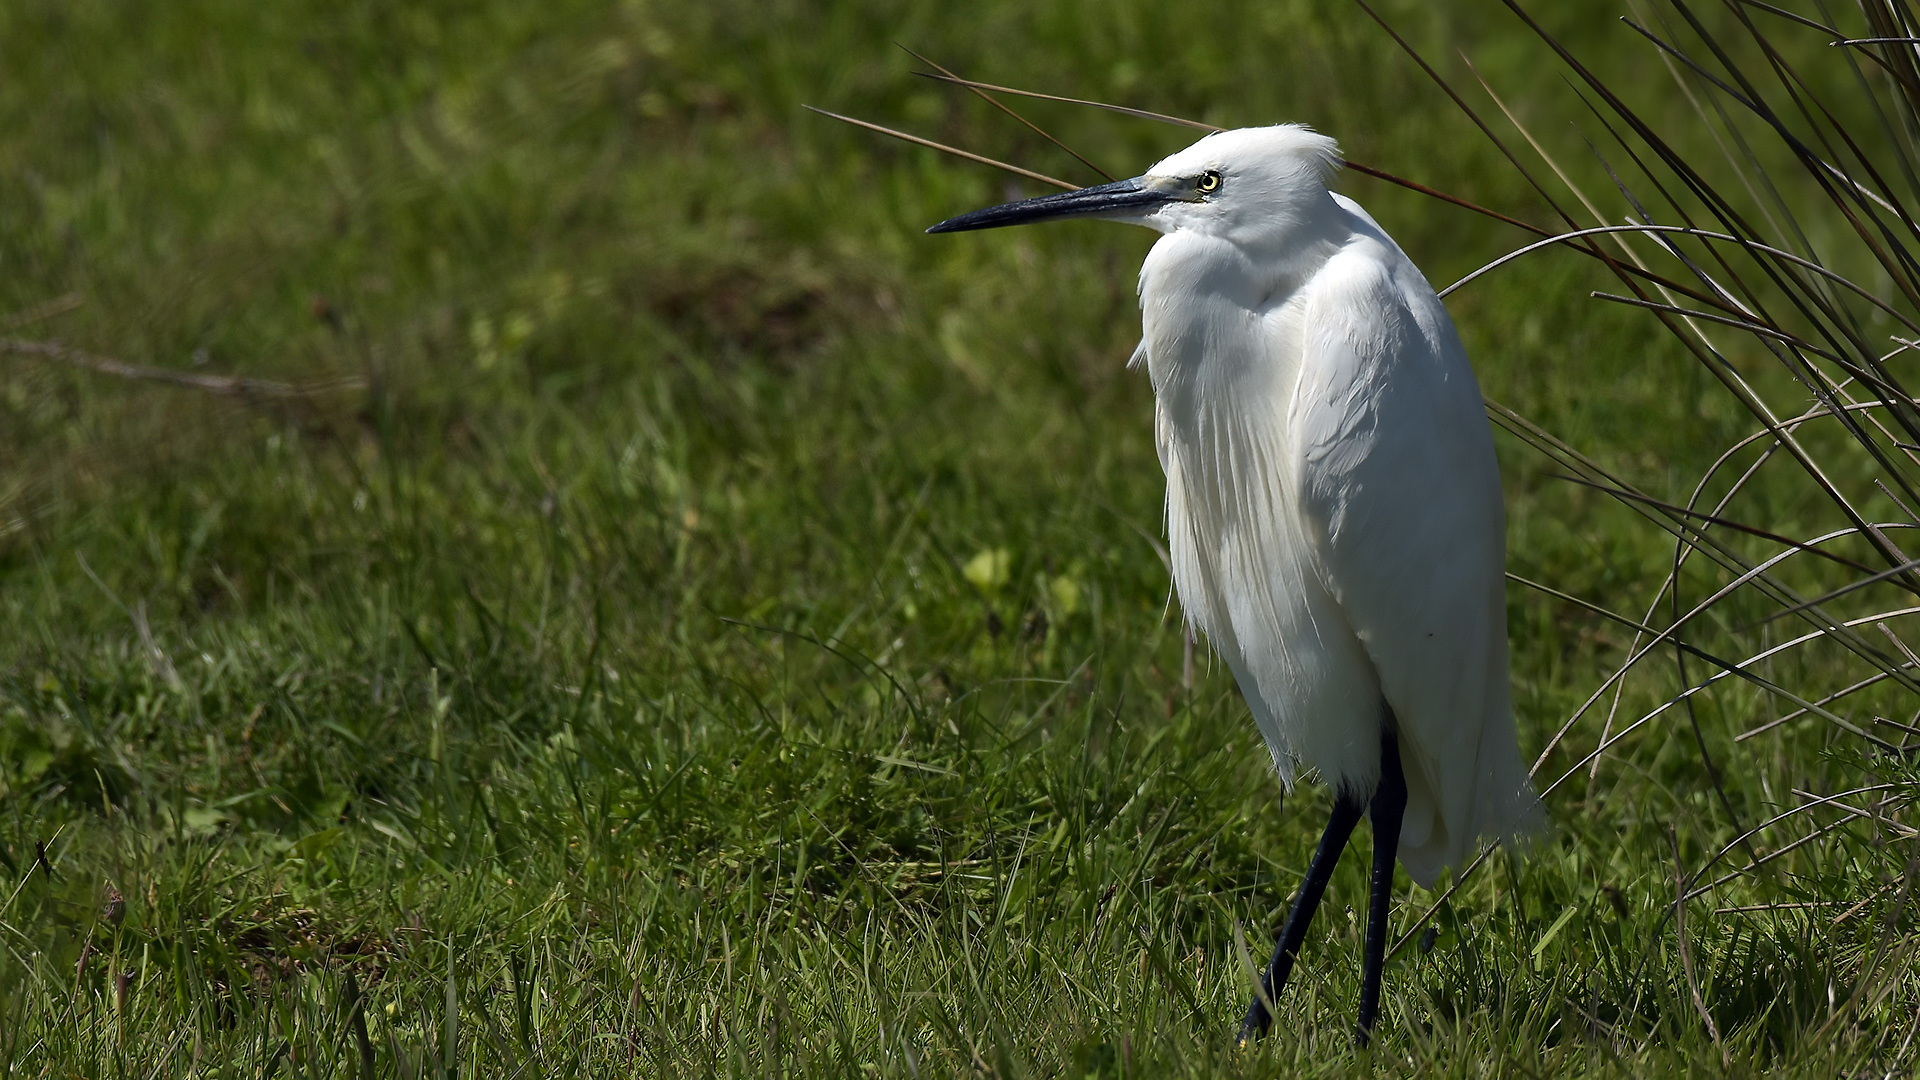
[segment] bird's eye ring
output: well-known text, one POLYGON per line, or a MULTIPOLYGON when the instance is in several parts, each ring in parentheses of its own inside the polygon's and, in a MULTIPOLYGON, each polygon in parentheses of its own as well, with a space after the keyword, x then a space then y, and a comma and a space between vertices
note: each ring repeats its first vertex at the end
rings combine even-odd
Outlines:
POLYGON ((1217 191, 1221 187, 1222 179, 1220 173, 1214 170, 1208 170, 1195 181, 1195 190, 1202 194, 1210 194, 1217 191))

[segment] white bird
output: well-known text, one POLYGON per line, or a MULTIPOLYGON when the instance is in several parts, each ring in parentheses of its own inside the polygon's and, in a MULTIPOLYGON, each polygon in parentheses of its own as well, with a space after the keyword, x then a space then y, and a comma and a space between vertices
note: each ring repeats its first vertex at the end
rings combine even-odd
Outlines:
POLYGON ((1334 809, 1239 1034, 1243 1043, 1264 1033, 1330 875, 1363 811, 1372 818, 1375 841, 1357 1039, 1365 1044, 1377 1013, 1395 855, 1422 887, 1469 855, 1480 839, 1519 839, 1545 824, 1519 753, 1510 698, 1504 591, 1504 523, 1496 459, 1476 380, 1448 313, 1421 272, 1361 206, 1326 186, 1341 162, 1334 140, 1294 124, 1213 133, 1134 179, 988 208, 943 221, 928 232, 956 232, 1076 216, 1140 223, 1163 234, 1147 256, 1138 281, 1144 335, 1131 363, 1145 365, 1154 391, 1156 440, 1167 483, 1166 519, 1174 582, 1184 613, 1230 667, 1288 789, 1299 766, 1313 767, 1336 792, 1334 809))

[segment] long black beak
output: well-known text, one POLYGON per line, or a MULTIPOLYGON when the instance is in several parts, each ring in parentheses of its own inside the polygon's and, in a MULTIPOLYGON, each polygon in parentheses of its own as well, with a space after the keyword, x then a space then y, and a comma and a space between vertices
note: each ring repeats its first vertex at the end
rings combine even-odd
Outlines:
POLYGON ((1177 187, 1158 177, 1137 177, 1073 191, 1023 200, 982 209, 948 219, 927 229, 927 234, 977 230, 1074 217, 1137 217, 1157 206, 1174 201, 1182 201, 1177 187))

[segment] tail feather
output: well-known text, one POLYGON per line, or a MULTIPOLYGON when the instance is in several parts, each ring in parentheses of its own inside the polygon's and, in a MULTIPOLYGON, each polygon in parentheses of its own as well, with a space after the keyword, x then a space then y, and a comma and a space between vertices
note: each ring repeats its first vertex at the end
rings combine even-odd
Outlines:
POLYGON ((1483 725, 1474 774, 1450 779, 1455 790, 1448 791, 1418 762, 1404 760, 1408 750, 1403 745, 1403 769, 1408 779, 1409 797, 1398 855, 1415 883, 1429 889, 1449 865, 1458 873, 1475 854, 1481 840, 1522 846, 1545 831, 1547 823, 1544 807, 1533 789, 1520 755, 1513 724, 1505 719, 1483 725), (1448 807, 1460 808, 1448 815, 1448 807))

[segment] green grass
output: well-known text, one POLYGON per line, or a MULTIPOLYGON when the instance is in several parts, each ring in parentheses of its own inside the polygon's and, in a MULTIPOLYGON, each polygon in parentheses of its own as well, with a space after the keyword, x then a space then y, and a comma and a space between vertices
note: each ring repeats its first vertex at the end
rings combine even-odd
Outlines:
MULTIPOLYGON (((1373 24, 1342 3, 644 4, 133 4, 31 1, 0 6, 0 332, 162 369, 319 386, 296 398, 219 395, 0 354, 0 1060, 9 1076, 355 1075, 360 1014, 378 1075, 1269 1075, 1273 1073, 1878 1075, 1913 1067, 1917 978, 1883 962, 1911 958, 1910 839, 1852 827, 1688 906, 1686 948, 1725 1057, 1696 1008, 1670 914, 1677 860, 1691 872, 1749 823, 1811 792, 1904 774, 1816 724, 1737 746, 1732 736, 1782 710, 1737 682, 1700 700, 1701 737, 1725 772, 1723 804, 1677 711, 1547 800, 1558 830, 1527 855, 1493 857, 1390 966, 1383 1029, 1370 1055, 1351 1050, 1365 860, 1343 864, 1270 1041, 1243 1055, 1228 1043, 1249 990, 1235 935, 1261 955, 1325 819, 1323 789, 1282 793, 1229 675, 1199 652, 1190 681, 1156 541, 1162 492, 1144 380, 1122 369, 1138 328, 1132 280, 1149 235, 1091 224, 971 238, 923 238, 920 227, 1008 192, 1001 176, 831 125, 801 102, 897 123, 1085 180, 1067 158, 970 101, 913 78, 896 38, 968 74, 1241 124, 1300 118, 1339 136, 1351 156, 1545 223, 1540 201, 1373 24)), ((1487 392, 1660 496, 1676 498, 1750 422, 1649 318, 1586 299, 1609 279, 1575 255, 1548 251, 1450 301, 1487 392)), ((1502 435, 1513 570, 1624 611, 1643 609, 1673 558, 1668 538, 1502 435)), ((1516 586, 1509 597, 1523 747, 1535 754, 1629 647, 1617 625, 1516 586)), ((1554 101, 1560 74, 1505 13, 1403 4, 1394 22, 1436 58, 1463 48, 1510 101, 1554 101)), ((1520 242, 1517 232, 1360 176, 1343 179, 1439 283, 1520 242)), ((1121 175, 1186 142, 1185 133, 1103 115, 1035 107, 1034 114, 1121 175)), ((1659 61, 1597 2, 1557 14, 1559 29, 1650 86, 1659 61)), ((1672 693, 1668 672, 1630 681, 1619 713, 1637 718, 1672 693)), ((1596 712, 1547 761, 1556 777, 1600 741, 1596 712)), ((1435 899, 1402 880, 1399 931, 1435 899)), ((1783 501, 1773 518, 1789 533, 1813 509, 1783 501)), ((1892 690, 1852 707, 1909 716, 1892 690)), ((1527 104, 1542 128, 1576 115, 1527 104)))

